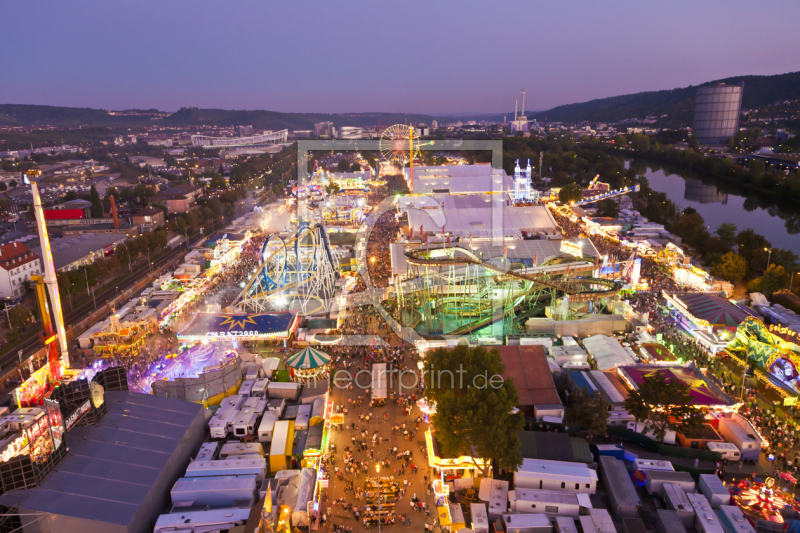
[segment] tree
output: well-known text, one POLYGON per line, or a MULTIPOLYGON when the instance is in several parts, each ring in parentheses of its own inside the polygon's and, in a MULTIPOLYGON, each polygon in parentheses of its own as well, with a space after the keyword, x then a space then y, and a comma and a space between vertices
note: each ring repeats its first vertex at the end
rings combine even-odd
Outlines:
POLYGON ((736 244, 737 236, 737 226, 732 223, 723 223, 716 229, 715 233, 726 246, 730 249, 736 244))
POLYGON ((631 142, 634 149, 640 152, 647 152, 650 148, 650 139, 648 135, 642 134, 634 134, 631 142))
POLYGON ((589 392, 587 388, 583 388, 570 395, 570 401, 567 412, 567 419, 570 425, 581 425, 586 427, 591 437, 605 432, 608 416, 609 418, 608 404, 604 396, 598 391, 589 392))
POLYGON ((625 407, 635 418, 637 422, 646 422, 645 435, 651 431, 657 440, 663 442, 669 430, 685 432, 701 428, 704 421, 704 415, 702 411, 694 406, 694 400, 690 393, 691 388, 678 380, 667 381, 666 377, 660 372, 656 372, 644 378, 638 389, 630 392, 629 396, 625 401, 625 407))
POLYGON ((16 331, 22 331, 29 325, 32 323, 32 314, 29 309, 21 305, 17 305, 8 309, 8 318, 12 329, 16 331))
POLYGON ((168 210, 167 206, 161 203, 157 202, 150 202, 150 206, 154 207, 158 209, 162 210, 165 220, 167 219, 168 215, 168 210))
POLYGON ((6 191, 8 187, 7 186, 5 182, 0 182, 0 191, 6 191))
POLYGON ((351 166, 350 171, 355 172, 361 171, 361 167, 360 163, 356 162, 351 166))
POLYGON ((580 200, 581 200, 582 196, 582 191, 581 187, 574 183, 571 183, 561 188, 558 194, 558 198, 561 203, 565 205, 568 205, 580 200))
POLYGON ((621 148, 627 147, 628 141, 626 136, 622 134, 617 134, 614 138, 613 142, 616 147, 623 147, 621 148))
POLYGON ((12 188, 16 188, 17 186, 17 181, 14 179, 13 179, 9 181, 8 186, 12 188))
POLYGON ((728 252, 723 256, 721 261, 712 267, 712 274, 731 282, 741 281, 745 277, 747 270, 747 261, 741 256, 733 252, 728 252))
POLYGON ((347 159, 343 159, 338 162, 337 168, 339 172, 348 172, 350 169, 350 163, 347 159))
POLYGON ((214 174, 210 182, 210 187, 216 190, 223 189, 227 187, 226 181, 221 174, 214 174))
POLYGON ((471 348, 462 344, 451 350, 437 349, 429 353, 424 362, 424 375, 426 383, 425 396, 430 405, 437 406, 432 421, 432 430, 438 441, 443 457, 474 457, 483 459, 485 463, 473 463, 484 478, 490 466, 514 471, 522 462, 518 432, 523 429, 524 419, 523 414, 515 409, 520 397, 511 379, 503 379, 504 366, 497 350, 488 351, 483 347, 471 348))
POLYGON ((104 213, 103 205, 100 197, 94 185, 92 185, 90 190, 91 212, 93 218, 102 218, 104 213))
POLYGON ((597 205, 596 216, 601 217, 605 217, 616 218, 619 213, 619 207, 616 201, 612 199, 607 199, 599 201, 597 205))
POLYGON ((783 266, 772 264, 762 276, 752 281, 747 288, 749 292, 761 292, 770 299, 774 293, 787 286, 789 281, 789 275, 786 271, 783 266))
POLYGON ((337 183, 331 182, 332 183, 328 183, 325 187, 325 190, 326 194, 331 195, 340 192, 340 187, 337 183))
POLYGON ((114 254, 118 259, 121 265, 124 266, 128 264, 130 258, 130 254, 129 247, 124 243, 119 243, 114 250, 114 254))

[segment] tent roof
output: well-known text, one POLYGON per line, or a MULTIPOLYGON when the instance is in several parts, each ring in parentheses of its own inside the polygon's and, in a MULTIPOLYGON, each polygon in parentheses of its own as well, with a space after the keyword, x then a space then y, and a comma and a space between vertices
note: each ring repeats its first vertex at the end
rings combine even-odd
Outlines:
POLYGON ((749 316, 756 316, 755 312, 743 307, 741 307, 718 295, 700 292, 694 292, 690 293, 678 293, 671 295, 684 304, 689 313, 696 318, 706 321, 713 326, 736 327, 749 316))
POLYGON ((668 383, 677 380, 690 387, 690 394, 695 405, 712 406, 729 405, 735 402, 704 378, 699 372, 689 366, 636 365, 623 367, 618 370, 623 373, 637 386, 642 383, 644 379, 658 373, 663 375, 668 383))
POLYGON ((310 347, 307 347, 286 359, 287 366, 296 369, 314 369, 323 366, 331 361, 330 355, 310 347))
POLYGON ((588 354, 592 356, 595 360, 599 370, 605 370, 619 366, 635 364, 636 362, 620 343, 614 338, 603 335, 597 335, 584 339, 584 345, 588 354))

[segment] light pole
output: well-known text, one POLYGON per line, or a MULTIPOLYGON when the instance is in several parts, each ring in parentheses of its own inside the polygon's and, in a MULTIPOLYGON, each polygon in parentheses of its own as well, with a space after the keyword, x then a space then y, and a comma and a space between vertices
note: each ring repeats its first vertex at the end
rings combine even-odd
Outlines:
POLYGON ((88 280, 88 276, 87 271, 84 267, 85 280, 86 278, 87 286, 87 293, 91 292, 91 293, 93 297, 94 307, 95 311, 97 307, 96 305, 96 301, 94 291, 89 285, 88 280))
POLYGON ((793 281, 793 277, 796 272, 792 272, 790 280, 789 293, 791 294, 792 287, 793 281))
POLYGON ((764 248, 765 251, 768 251, 768 256, 767 267, 767 271, 768 269, 770 264, 771 254, 771 248, 764 248))
POLYGON ((381 513, 382 509, 381 502, 382 495, 381 494, 380 469, 380 464, 376 464, 377 477, 376 482, 378 494, 378 533, 382 532, 381 531, 381 513))

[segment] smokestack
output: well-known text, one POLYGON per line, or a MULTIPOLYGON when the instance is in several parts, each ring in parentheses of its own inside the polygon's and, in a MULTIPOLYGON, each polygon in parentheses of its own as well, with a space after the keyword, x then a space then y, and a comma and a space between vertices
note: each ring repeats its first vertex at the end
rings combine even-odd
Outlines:
POLYGON ((517 119, 518 103, 518 99, 515 99, 515 113, 514 117, 515 123, 517 119))
POLYGON ((113 220, 114 228, 117 229, 119 228, 119 221, 116 204, 115 205, 115 200, 113 195, 109 196, 110 205, 110 209, 113 220))
POLYGON ((525 116, 525 90, 523 87, 522 92, 522 106, 521 115, 524 116, 525 116))

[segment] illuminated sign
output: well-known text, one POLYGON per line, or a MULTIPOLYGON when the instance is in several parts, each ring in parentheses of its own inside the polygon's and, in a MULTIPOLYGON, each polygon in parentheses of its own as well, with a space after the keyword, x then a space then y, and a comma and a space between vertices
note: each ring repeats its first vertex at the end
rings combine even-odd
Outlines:
POLYGON ((565 240, 563 240, 560 247, 560 252, 577 257, 583 257, 582 247, 580 243, 575 243, 565 240))
POLYGON ((777 334, 785 335, 788 337, 800 338, 800 334, 793 330, 783 326, 777 326, 771 323, 768 328, 770 332, 777 334))
POLYGON ((797 404, 798 397, 785 397, 784 400, 784 406, 793 406, 797 404))
POLYGON ((24 434, 16 438, 15 440, 8 443, 0 455, 0 462, 6 462, 12 458, 22 454, 26 452, 28 447, 28 440, 24 434))
POLYGON ((88 398, 78 409, 67 418, 65 425, 67 430, 71 429, 80 418, 84 414, 89 411, 90 407, 90 401, 88 398))

